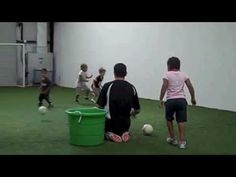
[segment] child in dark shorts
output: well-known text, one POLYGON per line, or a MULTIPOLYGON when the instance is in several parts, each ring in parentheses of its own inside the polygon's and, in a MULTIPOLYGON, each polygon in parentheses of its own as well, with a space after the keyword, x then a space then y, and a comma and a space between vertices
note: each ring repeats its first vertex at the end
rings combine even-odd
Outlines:
POLYGON ((166 140, 169 143, 174 145, 178 145, 182 149, 186 148, 185 129, 185 123, 187 120, 187 105, 186 96, 184 92, 184 85, 186 84, 189 90, 191 97, 191 101, 192 105, 196 105, 196 103, 194 89, 192 85, 188 76, 184 73, 180 71, 180 60, 176 57, 172 57, 168 59, 167 63, 168 71, 163 78, 163 82, 160 95, 160 102, 162 107, 164 104, 163 99, 166 92, 167 92, 167 95, 165 105, 165 117, 166 117, 169 136, 166 140), (173 125, 174 115, 178 124, 179 134, 179 143, 177 140, 174 134, 174 129, 173 125))
POLYGON ((52 85, 52 84, 48 77, 48 72, 46 68, 43 68, 41 71, 41 84, 39 90, 40 88, 40 92, 38 100, 39 100, 38 107, 39 105, 39 107, 43 105, 43 100, 46 100, 48 104, 48 108, 52 108, 53 106, 53 105, 50 99, 50 93, 52 85))
POLYGON ((106 71, 105 69, 101 67, 99 70, 99 75, 94 79, 92 84, 91 87, 96 98, 97 97, 98 97, 101 91, 102 86, 101 84, 104 78, 105 73, 106 71))

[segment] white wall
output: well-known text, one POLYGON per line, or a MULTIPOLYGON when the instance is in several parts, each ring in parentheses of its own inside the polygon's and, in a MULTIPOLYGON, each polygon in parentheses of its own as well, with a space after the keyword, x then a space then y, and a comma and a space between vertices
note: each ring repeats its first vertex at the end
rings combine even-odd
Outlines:
MULTIPOLYGON (((20 61, 22 57, 22 47, 2 46, 0 48, 0 86, 7 85, 15 85, 15 81, 18 80, 22 82, 22 71, 23 67, 21 62, 20 61), (16 65, 17 62, 17 67, 16 65)), ((16 22, 0 22, 0 43, 16 43, 16 40, 21 40, 21 31, 16 22)), ((36 52, 37 29, 37 22, 23 22, 23 40, 31 41, 31 43, 27 43, 26 46, 26 53, 36 52), (34 42, 36 43, 32 43, 32 41, 34 42)), ((47 38, 50 42, 50 30, 49 25, 47 25, 48 29, 47 38)), ((49 44, 48 46, 48 50, 50 48, 49 44)))
POLYGON ((166 62, 169 57, 176 56, 180 58, 182 63, 181 69, 188 73, 195 87, 197 100, 199 105, 209 107, 236 111, 236 96, 234 92, 236 84, 236 23, 55 23, 54 47, 56 64, 56 81, 58 85, 69 87, 74 87, 75 80, 81 63, 86 62, 89 67, 89 71, 95 75, 97 74, 97 69, 101 66, 105 67, 107 71, 105 78, 105 82, 113 79, 113 67, 116 62, 124 62, 128 68, 128 75, 127 80, 134 84, 138 91, 140 97, 154 99, 158 99, 162 80, 162 76, 166 69, 166 62))
MULTIPOLYGON (((12 86, 16 84, 16 64, 15 66, 16 60, 16 47, 14 46, 0 46, 0 86, 12 86)), ((0 22, 0 43, 15 43, 16 39, 16 23, 12 22, 0 22)))
POLYGON ((0 42, 3 43, 9 43, 14 42, 15 44, 16 38, 16 23, 12 22, 0 22, 0 42))
POLYGON ((23 25, 23 36, 24 40, 28 40, 35 41, 37 40, 37 23, 35 22, 24 22, 23 25))
MULTIPOLYGON (((37 43, 36 45, 37 37, 37 22, 23 22, 23 36, 24 40, 33 41, 35 41, 35 43, 28 43, 26 46, 26 51, 29 52, 36 52, 37 43)), ((48 22, 47 29, 47 41, 50 41, 50 31, 49 24, 48 22)), ((49 52, 50 47, 48 44, 48 50, 49 52)))

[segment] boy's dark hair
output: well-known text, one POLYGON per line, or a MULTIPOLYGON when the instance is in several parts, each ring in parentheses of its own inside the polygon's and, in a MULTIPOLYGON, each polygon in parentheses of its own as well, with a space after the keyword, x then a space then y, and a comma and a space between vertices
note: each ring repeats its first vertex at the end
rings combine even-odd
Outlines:
POLYGON ((114 68, 114 73, 116 77, 125 77, 127 73, 126 69, 127 71, 126 65, 122 63, 119 63, 115 65, 114 68))
POLYGON ((81 64, 80 68, 82 69, 88 66, 86 65, 88 64, 83 64, 85 63, 81 64))
POLYGON ((102 67, 100 68, 99 69, 99 73, 100 73, 107 71, 102 67))
POLYGON ((175 69, 180 70, 180 62, 179 58, 175 57, 172 57, 168 59, 167 64, 169 70, 171 70, 175 69))

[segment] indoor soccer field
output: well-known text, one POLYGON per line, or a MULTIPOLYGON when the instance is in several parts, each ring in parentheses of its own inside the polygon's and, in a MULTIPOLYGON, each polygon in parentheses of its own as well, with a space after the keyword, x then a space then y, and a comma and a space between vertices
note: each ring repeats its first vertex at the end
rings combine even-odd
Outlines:
POLYGON ((0 90, 1 105, 0 118, 0 155, 11 154, 27 154, 66 155, 200 155, 223 155, 236 154, 236 143, 235 139, 236 135, 236 131, 235 127, 236 121, 236 113, 232 112, 218 110, 199 107, 189 107, 189 117, 187 125, 187 135, 188 147, 183 150, 172 146, 166 143, 167 130, 164 115, 164 111, 158 107, 158 102, 144 99, 140 99, 141 108, 141 112, 134 121, 132 119, 131 133, 132 131, 132 140, 127 143, 121 143, 105 142, 103 145, 91 147, 74 146, 69 143, 69 134, 68 119, 65 110, 71 108, 94 107, 92 103, 84 101, 80 104, 74 103, 74 89, 57 87, 53 87, 52 98, 54 102, 54 108, 50 109, 48 113, 44 115, 39 114, 37 104, 38 88, 33 87, 29 88, 3 87, 0 90), (148 123, 153 125, 154 129, 152 136, 144 136, 142 130, 143 123, 148 123))
POLYGON ((236 72, 236 22, 230 22, 95 22, 24 22, 0 22, 0 155, 236 155, 236 96, 235 92, 236 84, 235 80, 236 72))

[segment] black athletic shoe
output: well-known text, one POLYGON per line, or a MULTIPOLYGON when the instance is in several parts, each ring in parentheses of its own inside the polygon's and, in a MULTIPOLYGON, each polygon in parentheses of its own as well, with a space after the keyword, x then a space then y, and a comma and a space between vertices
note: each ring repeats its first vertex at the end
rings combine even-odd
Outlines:
POLYGON ((79 103, 79 99, 78 101, 79 98, 79 95, 76 95, 75 100, 75 102, 79 103))
POLYGON ((48 106, 48 108, 53 108, 54 106, 51 102, 48 106))

